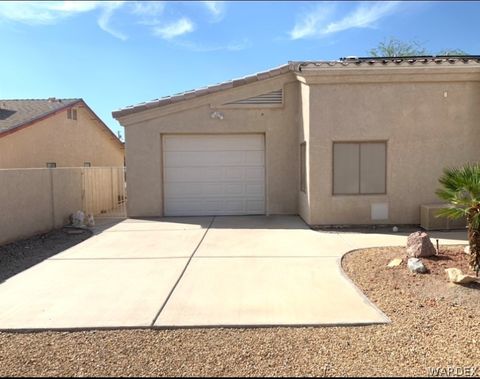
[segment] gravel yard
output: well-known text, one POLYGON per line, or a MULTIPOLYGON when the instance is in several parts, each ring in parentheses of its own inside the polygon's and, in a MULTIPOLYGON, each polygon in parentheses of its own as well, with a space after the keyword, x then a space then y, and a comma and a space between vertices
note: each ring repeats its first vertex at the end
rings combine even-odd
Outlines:
MULTIPOLYGON (((345 376, 349 375, 378 376, 425 376, 429 374, 428 368, 480 366, 480 294, 478 286, 462 287, 446 284, 443 268, 453 264, 459 267, 457 259, 434 259, 424 261, 432 273, 424 276, 409 274, 404 264, 394 269, 387 269, 386 265, 391 258, 404 256, 404 249, 396 248, 361 250, 347 255, 343 261, 344 269, 371 300, 391 318, 393 324, 365 327, 232 329, 143 330, 94 331, 80 332, 0 333, 0 376, 252 376, 345 376)), ((64 248, 77 237, 54 234, 46 238, 59 238, 54 244, 56 252, 59 242, 64 248)), ((19 262, 13 267, 21 267, 25 250, 20 249, 19 262)), ((459 249, 449 248, 445 252, 455 257, 459 249)), ((28 246, 45 247, 45 240, 28 246)), ((4 260, 0 255, 0 273, 3 269, 4 260)), ((0 248, 0 254, 8 253, 9 249, 0 248)), ((26 253, 26 259, 31 262, 31 253, 26 253)))

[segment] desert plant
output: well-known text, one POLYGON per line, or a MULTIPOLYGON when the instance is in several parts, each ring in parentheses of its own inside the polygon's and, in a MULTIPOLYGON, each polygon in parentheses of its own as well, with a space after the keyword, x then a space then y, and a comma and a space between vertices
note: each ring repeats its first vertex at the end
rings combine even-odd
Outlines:
POLYGON ((480 162, 473 164, 468 164, 459 168, 446 168, 439 180, 441 187, 436 192, 437 196, 450 204, 450 207, 441 210, 437 215, 455 219, 466 217, 468 230, 468 237, 470 248, 469 266, 475 271, 478 277, 480 269, 480 162))
MULTIPOLYGON (((369 50, 369 54, 373 57, 391 57, 414 56, 432 55, 432 53, 425 48, 423 44, 417 41, 403 41, 395 38, 391 38, 382 42, 381 42, 375 47, 369 50)), ((468 55, 468 53, 458 48, 449 48, 441 50, 437 53, 433 53, 433 55, 448 56, 468 55)))
POLYGON ((377 47, 371 49, 369 52, 372 57, 392 57, 413 56, 417 56, 428 55, 427 51, 420 43, 415 41, 411 42, 406 42, 399 40, 395 38, 390 38, 388 41, 380 42, 377 47))

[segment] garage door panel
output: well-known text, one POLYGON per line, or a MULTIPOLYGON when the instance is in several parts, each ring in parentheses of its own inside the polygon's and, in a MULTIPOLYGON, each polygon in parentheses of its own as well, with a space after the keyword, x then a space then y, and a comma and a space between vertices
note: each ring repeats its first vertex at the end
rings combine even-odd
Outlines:
POLYGON ((244 161, 246 165, 255 165, 255 166, 259 165, 263 166, 264 164, 264 152, 262 151, 249 151, 249 152, 245 154, 244 158, 245 160, 244 161))
MULTIPOLYGON (((206 197, 213 197, 222 196, 225 192, 225 186, 224 184, 220 184, 216 182, 211 182, 213 183, 200 183, 198 184, 202 189, 202 195, 206 197)), ((192 183, 193 187, 197 184, 192 183)))
POLYGON ((176 136, 166 136, 164 147, 166 152, 174 151, 178 152, 195 151, 216 151, 223 150, 232 151, 255 150, 264 151, 264 145, 263 136, 259 135, 193 135, 189 136, 187 135, 177 139, 176 136))
POLYGON ((210 182, 181 182, 177 183, 165 183, 165 197, 171 199, 189 198, 198 196, 204 198, 214 198, 220 196, 225 198, 234 197, 249 197, 247 196, 263 197, 265 190, 263 183, 258 183, 228 182, 224 183, 210 182))
POLYGON ((245 187, 245 194, 248 195, 253 195, 262 196, 264 193, 265 189, 263 184, 246 184, 245 187))
POLYGON ((203 189, 199 186, 187 186, 183 185, 181 186, 175 183, 165 183, 165 198, 168 199, 183 198, 187 198, 199 196, 203 196, 203 189))
POLYGON ((233 199, 231 200, 226 200, 224 206, 225 211, 227 212, 236 213, 240 213, 243 211, 244 207, 244 200, 238 199, 233 199))
POLYGON ((192 167, 199 167, 218 166, 220 161, 223 166, 254 165, 263 165, 264 161, 263 156, 263 152, 255 151, 210 151, 208 152, 192 151, 186 152, 165 152, 165 167, 183 167, 187 166, 192 167))
POLYGON ((224 193, 227 195, 241 196, 244 194, 245 188, 244 190, 245 186, 243 183, 236 183, 232 184, 226 184, 224 187, 224 193))
POLYGON ((245 208, 247 212, 254 214, 259 212, 262 209, 264 209, 264 203, 263 199, 252 200, 248 200, 247 198, 245 208))
POLYGON ((165 205, 165 214, 172 214, 179 213, 191 215, 197 215, 202 214, 204 205, 203 202, 199 202, 196 198, 187 200, 189 199, 176 200, 170 199, 165 205))
POLYGON ((265 210, 265 180, 264 137, 260 135, 191 135, 187 136, 164 136, 164 185, 165 215, 177 216, 182 215, 263 214, 265 210))
POLYGON ((191 199, 172 200, 167 203, 165 210, 166 214, 177 213, 183 213, 184 215, 195 216, 204 215, 206 211, 211 215, 232 215, 245 214, 246 211, 250 214, 260 214, 264 213, 264 200, 259 198, 257 199, 248 199, 240 198, 207 200, 195 198, 189 198, 191 199))
POLYGON ((216 181, 224 179, 224 168, 220 167, 211 167, 203 168, 199 169, 198 167, 178 167, 173 168, 167 167, 165 169, 165 182, 192 182, 203 181, 216 181))
POLYGON ((256 180, 264 182, 265 172, 265 170, 263 166, 259 167, 246 167, 245 170, 245 179, 248 180, 256 180))
POLYGON ((223 177, 227 180, 237 180, 242 181, 246 179, 246 169, 245 167, 231 166, 232 167, 224 168, 224 175, 223 177))
POLYGON ((257 170, 250 170, 244 167, 233 166, 231 167, 211 167, 207 168, 201 167, 165 168, 165 183, 172 183, 176 182, 181 183, 215 182, 259 182, 263 183, 264 171, 263 167, 257 170))

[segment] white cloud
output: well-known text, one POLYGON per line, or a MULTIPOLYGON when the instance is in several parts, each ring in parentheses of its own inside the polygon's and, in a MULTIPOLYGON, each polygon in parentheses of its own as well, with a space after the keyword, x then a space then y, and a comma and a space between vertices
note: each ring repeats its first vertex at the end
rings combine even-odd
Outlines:
POLYGON ((95 9, 99 7, 102 2, 100 1, 65 1, 61 2, 55 2, 55 4, 50 7, 50 9, 64 12, 71 13, 87 12, 95 9))
MULTIPOLYGON (((0 1, 0 22, 7 21, 22 23, 34 26, 58 23, 76 15, 90 13, 95 15, 99 27, 106 32, 119 39, 128 40, 127 34, 115 27, 115 21, 122 17, 121 22, 146 26, 154 36, 168 40, 172 40, 178 37, 194 31, 197 27, 192 20, 185 16, 178 16, 177 20, 171 22, 171 14, 175 14, 174 2, 169 3, 165 1, 37 1, 0 1), (167 7, 173 7, 173 13, 165 11, 167 7)), ((199 3, 208 13, 210 22, 220 21, 224 16, 226 6, 224 1, 203 1, 199 3)), ((198 51, 228 50, 232 51, 244 49, 249 44, 243 41, 222 45, 202 45, 191 42, 191 49, 198 51)))
POLYGON ((53 24, 66 18, 82 13, 90 12, 96 10, 101 11, 98 21, 98 25, 105 31, 120 39, 125 40, 127 37, 122 33, 113 29, 110 25, 110 20, 115 10, 124 5, 124 1, 65 1, 61 2, 53 1, 38 2, 32 1, 13 1, 9 2, 0 2, 0 19, 4 19, 31 25, 48 24, 53 24))
POLYGON ((165 26, 158 26, 153 28, 153 32, 155 36, 158 36, 164 39, 171 39, 184 34, 192 32, 195 28, 194 25, 188 18, 184 17, 176 21, 165 26))
POLYGON ((128 38, 125 34, 119 31, 114 29, 110 24, 110 22, 114 12, 123 5, 123 2, 108 2, 104 7, 104 9, 100 16, 98 20, 98 24, 100 28, 110 34, 119 39, 124 40, 128 38))
POLYGON ((318 33, 318 29, 321 24, 330 19, 334 11, 334 7, 333 3, 322 3, 315 8, 315 9, 303 16, 299 22, 297 22, 293 29, 290 33, 291 39, 297 39, 314 36, 318 33))
POLYGON ((102 6, 103 1, 66 1, 62 2, 50 1, 41 2, 27 1, 8 1, 6 2, 0 2, 0 18, 24 23, 33 25, 42 24, 50 24, 64 18, 78 13, 89 12, 102 6))
POLYGON ((202 1, 202 3, 207 9, 212 16, 214 21, 219 21, 224 17, 225 13, 225 5, 224 1, 202 1))
POLYGON ((58 3, 52 2, 36 2, 38 3, 30 2, 21 2, 13 1, 11 2, 0 2, 0 18, 2 19, 14 21, 29 24, 48 24, 53 22, 57 19, 56 12, 51 9, 58 3))
POLYGON ((144 16, 157 16, 161 15, 164 11, 165 7, 165 1, 138 1, 133 3, 133 13, 144 16))
POLYGON ((380 19, 393 13, 399 4, 399 2, 383 2, 381 3, 375 3, 371 6, 363 4, 359 6, 356 10, 339 21, 328 24, 324 31, 325 34, 333 33, 353 28, 359 28, 372 27, 373 24, 380 19))
POLYGON ((387 1, 383 2, 373 2, 361 3, 351 12, 339 20, 332 20, 332 16, 334 12, 334 6, 330 3, 324 3, 304 16, 294 27, 290 34, 291 39, 298 39, 312 37, 320 37, 339 32, 353 28, 363 28, 374 27, 377 21, 395 12, 400 4, 400 1, 387 1))
POLYGON ((137 23, 142 25, 149 26, 156 26, 162 24, 162 16, 164 15, 166 4, 164 1, 137 1, 132 4, 132 14, 138 18, 137 23))

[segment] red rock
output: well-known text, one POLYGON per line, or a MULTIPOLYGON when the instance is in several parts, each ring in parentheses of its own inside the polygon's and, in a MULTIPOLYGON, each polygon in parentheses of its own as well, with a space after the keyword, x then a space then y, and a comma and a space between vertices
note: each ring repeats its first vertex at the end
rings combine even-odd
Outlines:
POLYGON ((410 234, 407 240, 407 244, 406 248, 408 256, 417 258, 422 257, 428 257, 436 255, 436 251, 434 246, 431 241, 430 238, 426 232, 418 231, 410 234))

